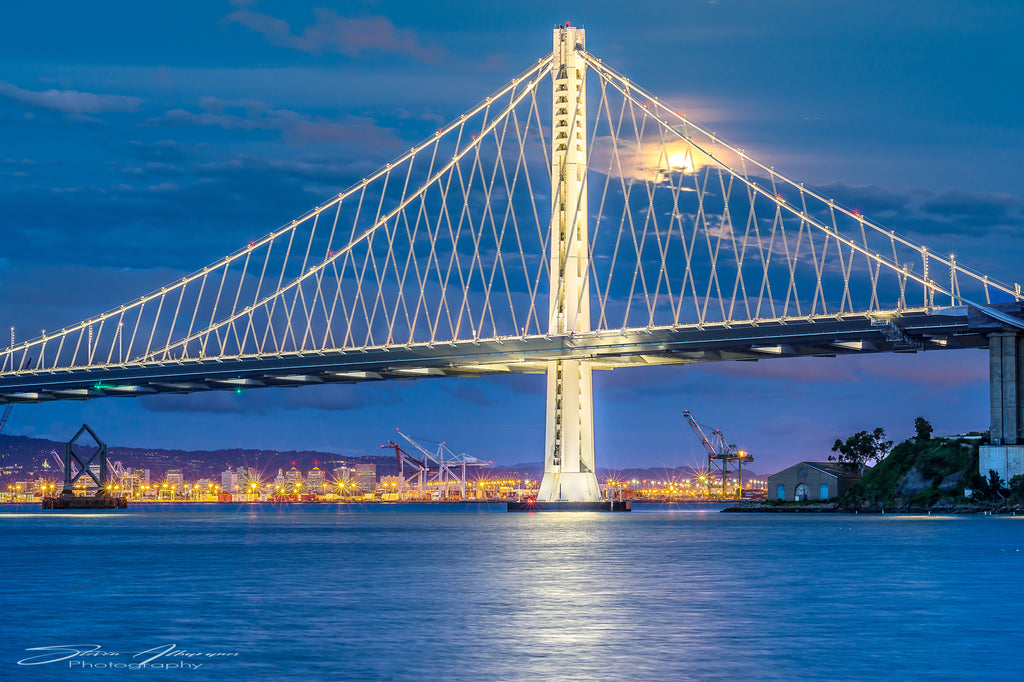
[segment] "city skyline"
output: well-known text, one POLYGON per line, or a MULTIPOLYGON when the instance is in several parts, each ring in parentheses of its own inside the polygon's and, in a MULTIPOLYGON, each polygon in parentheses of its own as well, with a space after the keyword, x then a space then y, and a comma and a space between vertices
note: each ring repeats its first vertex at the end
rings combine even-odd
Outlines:
MULTIPOLYGON (((551 25, 569 19, 588 26, 588 48, 608 63, 761 159, 895 230, 1006 282, 1020 281, 1024 207, 1017 159, 1024 139, 1019 96, 1008 87, 1019 74, 1019 58, 1001 51, 1023 11, 1008 4, 980 9, 949 3, 906 3, 879 22, 880 4, 819 10, 812 19, 798 2, 767 6, 724 1, 674 6, 654 30, 631 18, 635 11, 600 3, 579 11, 539 3, 439 16, 410 3, 340 5, 311 11, 263 1, 110 11, 119 22, 95 21, 89 41, 76 34, 77 6, 50 18, 54 39, 39 45, 12 33, 0 51, 0 122, 11 142, 0 166, 0 200, 7 209, 6 248, 0 253, 1 315, 22 339, 106 309, 193 270, 285 222, 379 166, 478 100, 547 50, 551 25), (857 49, 833 51, 833 40, 857 49)), ((597 372, 594 381, 597 466, 682 466, 700 463, 704 453, 681 416, 685 408, 755 455, 754 470, 768 473, 800 459, 825 459, 833 439, 882 425, 898 440, 911 435, 915 416, 928 417, 940 435, 988 427, 988 360, 984 350, 824 359, 808 358, 597 372)), ((112 445, 208 449, 232 446, 322 450, 350 456, 373 454, 398 426, 499 464, 543 461, 544 378, 538 374, 501 377, 234 392, 19 406, 7 432, 65 439, 84 421, 98 427, 112 445)), ((36 9, 23 7, 10 25, 41 20, 36 9)))

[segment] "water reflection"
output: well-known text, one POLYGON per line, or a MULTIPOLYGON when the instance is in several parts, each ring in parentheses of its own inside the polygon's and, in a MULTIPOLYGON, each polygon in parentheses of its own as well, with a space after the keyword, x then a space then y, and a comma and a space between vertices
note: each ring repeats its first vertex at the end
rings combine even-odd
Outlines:
POLYGON ((207 669, 219 679, 467 679, 832 679, 1013 677, 1024 554, 1015 518, 741 515, 670 513, 612 514, 389 514, 213 513, 0 517, 0 597, 7 606, 6 638, 0 641, 0 679, 55 679, 55 671, 14 667, 29 647, 59 644, 83 637, 129 653, 172 641, 181 647, 239 652, 237 659, 209 662, 207 669))

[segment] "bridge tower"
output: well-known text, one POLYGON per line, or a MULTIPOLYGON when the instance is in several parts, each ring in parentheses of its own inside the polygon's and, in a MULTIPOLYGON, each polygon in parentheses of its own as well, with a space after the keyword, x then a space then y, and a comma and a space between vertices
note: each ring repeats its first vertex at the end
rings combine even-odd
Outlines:
MULTIPOLYGON (((588 280, 590 252, 587 203, 586 64, 576 51, 585 47, 585 30, 567 25, 554 29, 551 174, 552 200, 550 272, 549 334, 565 335, 590 331, 590 309, 588 280)), ((592 368, 589 362, 578 360, 559 360, 548 363, 545 448, 545 470, 538 496, 538 501, 599 501, 600 493, 595 471, 592 385, 592 368)))

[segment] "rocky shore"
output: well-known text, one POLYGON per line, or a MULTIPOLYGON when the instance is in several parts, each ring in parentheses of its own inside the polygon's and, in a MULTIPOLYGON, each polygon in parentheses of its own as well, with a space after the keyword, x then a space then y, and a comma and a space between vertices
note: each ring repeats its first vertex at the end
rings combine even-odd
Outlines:
POLYGON ((905 505, 886 506, 875 504, 856 506, 843 505, 838 503, 776 503, 744 501, 723 509, 722 513, 788 513, 819 514, 823 513, 866 514, 942 515, 1004 515, 1009 516, 1024 515, 1024 505, 1006 505, 989 503, 944 505, 935 505, 928 507, 905 505))

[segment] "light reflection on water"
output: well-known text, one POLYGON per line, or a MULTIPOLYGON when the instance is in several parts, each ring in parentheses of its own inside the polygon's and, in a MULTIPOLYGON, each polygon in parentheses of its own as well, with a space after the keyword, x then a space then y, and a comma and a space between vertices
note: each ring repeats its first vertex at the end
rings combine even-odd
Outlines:
MULTIPOLYGON (((974 677, 1020 679, 1017 651, 1024 594, 1024 527, 1011 518, 866 516, 736 515, 682 513, 414 514, 272 513, 253 511, 70 515, 0 515, 0 599, 6 614, 0 646, 0 679, 74 679, 64 665, 17 667, 29 647, 90 641, 115 651, 138 652, 166 642, 197 651, 238 652, 237 659, 208 661, 203 671, 145 672, 154 679, 278 680, 422 679, 944 679, 974 677)), ((73 674, 106 679, 129 673, 95 670, 73 674)))

